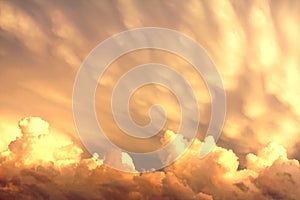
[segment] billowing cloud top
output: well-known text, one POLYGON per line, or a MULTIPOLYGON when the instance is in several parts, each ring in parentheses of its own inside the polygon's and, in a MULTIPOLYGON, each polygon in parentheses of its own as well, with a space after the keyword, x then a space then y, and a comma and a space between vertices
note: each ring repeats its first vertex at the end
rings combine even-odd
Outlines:
MULTIPOLYGON (((6 151, 1 152, 0 163, 0 199, 26 199, 30 198, 39 199, 169 199, 253 199, 296 199, 300 194, 299 161, 287 159, 286 151, 283 147, 275 143, 271 143, 260 151, 257 155, 253 154, 247 154, 247 168, 238 170, 239 164, 238 158, 234 152, 217 146, 214 151, 203 159, 199 159, 199 151, 202 144, 197 138, 187 153, 179 160, 162 171, 153 172, 141 174, 120 172, 107 167, 97 157, 83 158, 83 150, 75 144, 67 137, 61 138, 57 134, 48 132, 48 123, 37 117, 28 117, 19 122, 22 136, 18 137, 9 144, 6 151)), ((119 152, 111 152, 105 159, 130 167, 135 167, 129 155, 119 152)), ((174 149, 181 147, 185 142, 183 138, 174 145, 174 149)), ((165 134, 164 139, 171 137, 175 134, 168 130, 165 134)))

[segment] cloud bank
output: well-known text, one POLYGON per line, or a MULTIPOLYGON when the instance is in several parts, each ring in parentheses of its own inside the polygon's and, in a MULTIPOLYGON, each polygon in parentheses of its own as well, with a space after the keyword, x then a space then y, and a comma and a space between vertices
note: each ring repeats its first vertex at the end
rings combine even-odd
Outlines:
MULTIPOLYGON (((56 129, 66 132, 73 137, 77 137, 73 123, 71 109, 72 88, 76 72, 84 58, 97 44, 113 34, 132 28, 147 26, 155 26, 169 28, 179 31, 193 38, 205 48, 217 65, 223 79, 228 99, 227 119, 220 143, 223 146, 234 148, 238 154, 245 154, 258 150, 273 140, 288 149, 288 153, 299 159, 298 140, 293 139, 299 137, 299 92, 296 86, 299 79, 299 67, 300 58, 298 54, 300 45, 299 30, 299 3, 294 1, 274 2, 197 1, 192 0, 187 3, 176 1, 172 3, 156 0, 142 4, 138 1, 132 0, 125 3, 118 1, 80 1, 70 7, 69 2, 42 2, 36 1, 26 4, 20 1, 0 1, 0 22, 0 58, 1 96, 0 100, 3 122, 11 125, 22 117, 33 115, 46 117, 56 129), (21 97, 23 103, 18 102, 21 97)), ((100 82, 96 97, 98 116, 102 120, 109 132, 121 132, 111 122, 109 99, 114 84, 123 73, 135 65, 151 62, 156 62, 172 66, 185 76, 196 90, 201 114, 201 138, 209 120, 209 97, 206 93, 206 89, 200 77, 195 76, 192 67, 181 58, 161 52, 145 51, 127 55, 114 63, 100 82)), ((146 122, 139 119, 147 118, 147 108, 154 103, 162 103, 169 114, 166 129, 176 130, 179 118, 176 99, 167 91, 162 88, 144 88, 135 95, 132 116, 142 124, 146 122)), ((123 139, 130 140, 120 133, 118 138, 111 137, 119 146, 123 139)), ((159 139, 153 142, 159 145, 159 139)), ((150 144, 141 147, 154 145, 150 144)))
MULTIPOLYGON (((202 144, 197 138, 187 153, 180 159, 170 166, 160 171, 145 173, 141 174, 120 172, 107 167, 100 159, 94 156, 84 158, 82 149, 75 144, 70 138, 49 132, 49 124, 40 118, 36 117, 30 117, 20 120, 19 125, 21 135, 7 145, 7 150, 1 152, 0 163, 0 199, 8 199, 118 199, 250 199, 296 199, 300 194, 300 170, 299 161, 287 158, 286 150, 281 146, 275 143, 271 143, 256 154, 247 154, 247 168, 239 170, 239 159, 233 151, 218 146, 209 155, 202 159, 199 158, 199 151, 202 144)), ((124 160, 129 159, 132 165, 132 158, 117 151, 105 158, 128 165, 124 160)), ((175 134, 171 131, 166 131, 163 141, 175 134)), ((184 139, 174 145, 175 149, 184 145, 184 139)))

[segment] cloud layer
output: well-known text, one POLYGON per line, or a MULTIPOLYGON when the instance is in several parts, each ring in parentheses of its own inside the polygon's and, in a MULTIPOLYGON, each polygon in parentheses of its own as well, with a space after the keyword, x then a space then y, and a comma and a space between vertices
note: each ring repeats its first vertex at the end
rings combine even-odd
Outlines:
MULTIPOLYGON (((282 144, 294 157, 299 158, 298 140, 291 138, 298 138, 299 116, 299 92, 296 86, 299 79, 299 28, 299 3, 294 1, 278 2, 268 2, 194 1, 184 4, 180 2, 172 3, 161 1, 152 1, 145 4, 133 0, 126 3, 105 1, 80 1, 70 7, 67 2, 33 2, 26 4, 20 1, 1 1, 0 22, 1 58, 0 62, 1 92, 0 105, 3 123, 12 123, 22 117, 31 115, 42 116, 48 119, 54 128, 76 137, 71 110, 72 89, 76 72, 84 58, 97 44, 113 34, 132 28, 147 26, 158 26, 178 30, 199 42, 208 52, 217 65, 225 84, 228 100, 227 119, 221 141, 222 145, 234 148, 240 155, 254 151, 272 141, 282 144), (22 104, 18 101, 22 97, 22 104)), ((156 62, 172 66, 187 78, 196 92, 201 114, 201 137, 203 137, 209 118, 209 97, 201 78, 196 76, 191 66, 179 57, 158 51, 132 52, 114 63, 100 82, 96 97, 98 117, 106 127, 108 133, 117 133, 117 138, 111 134, 111 138, 120 146, 123 139, 129 140, 111 121, 110 97, 112 88, 122 74, 135 65, 151 62, 156 62)), ((143 124, 147 123, 140 119, 147 119, 147 108, 155 103, 163 104, 168 113, 168 122, 165 129, 177 130, 179 115, 176 99, 166 90, 158 87, 150 88, 145 87, 135 95, 131 111, 134 119, 143 124)), ((159 144, 159 140, 154 140, 155 145, 159 144)), ((147 144, 140 147, 150 146, 154 144, 147 144)))
MULTIPOLYGON (((106 166, 102 161, 95 157, 84 158, 82 149, 73 143, 71 139, 65 136, 61 137, 56 133, 48 132, 48 123, 37 117, 29 117, 20 121, 19 126, 22 135, 14 140, 7 146, 7 150, 1 152, 0 163, 0 199, 8 199, 88 199, 220 199, 296 199, 300 195, 299 184, 300 169, 298 160, 288 159, 284 148, 276 143, 271 143, 260 151, 257 155, 253 154, 247 154, 247 168, 238 170, 239 164, 238 158, 232 150, 217 147, 209 155, 202 159, 199 158, 199 151, 202 144, 197 138, 187 153, 180 159, 170 166, 161 171, 152 172, 140 174, 136 173, 131 174, 114 170, 106 166)), ((116 152, 105 158, 125 165, 129 165, 121 160, 128 159, 132 161, 129 156, 116 152)), ((183 138, 173 146, 180 148, 185 142, 183 138)), ((174 133, 167 131, 165 139, 171 137, 174 133)))

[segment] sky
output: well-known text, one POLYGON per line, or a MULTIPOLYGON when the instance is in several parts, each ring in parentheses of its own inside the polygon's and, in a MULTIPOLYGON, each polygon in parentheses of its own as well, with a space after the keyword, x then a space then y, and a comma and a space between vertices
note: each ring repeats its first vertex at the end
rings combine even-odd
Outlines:
MULTIPOLYGON (((0 188, 0 199, 167 199, 296 199, 300 194, 300 170, 299 166, 300 154, 300 91, 297 86, 300 79, 300 30, 299 1, 202 1, 198 0, 178 1, 165 1, 161 0, 145 1, 132 0, 126 1, 35 1, 1 0, 0 5, 0 188), (129 105, 132 118, 137 124, 144 125, 149 122, 148 110, 152 104, 160 103, 167 110, 167 122, 158 135, 148 140, 132 138, 120 131, 111 115, 110 99, 113 87, 123 74, 133 67, 144 63, 155 62, 171 66, 186 78, 194 89, 201 115, 199 122, 198 134, 190 148, 179 160, 161 170, 144 173, 127 173, 112 169, 106 165, 112 162, 134 172, 137 168, 132 158, 124 152, 114 151, 107 155, 92 156, 81 141, 77 132, 72 113, 72 94, 77 72, 87 55, 101 42, 113 35, 126 30, 144 27, 161 27, 176 30, 188 36, 201 44, 215 64, 222 78, 227 97, 226 118, 221 136, 212 152, 201 160, 198 155, 210 120, 211 102, 205 83, 190 64, 180 57, 170 53, 158 50, 138 50, 122 56, 112 63, 99 82, 95 97, 95 105, 98 119, 111 140, 117 145, 130 151, 147 152, 159 148, 176 135, 180 121, 180 110, 178 102, 172 93, 165 88, 158 86, 146 86, 135 92, 129 105)), ((187 142, 185 138, 181 137, 174 146, 174 152, 187 142)))

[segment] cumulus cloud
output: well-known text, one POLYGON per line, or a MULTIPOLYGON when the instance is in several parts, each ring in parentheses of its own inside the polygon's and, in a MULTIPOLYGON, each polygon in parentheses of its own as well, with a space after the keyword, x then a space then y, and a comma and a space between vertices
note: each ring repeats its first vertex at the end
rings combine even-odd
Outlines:
MULTIPOLYGON (((264 148, 260 151, 259 150, 258 155, 255 155, 251 153, 247 155, 246 160, 247 158, 247 168, 252 169, 256 171, 260 171, 265 168, 271 166, 275 161, 279 162, 283 162, 288 161, 287 157, 287 153, 286 149, 282 146, 274 142, 270 142, 268 146, 264 148)), ((296 163, 299 161, 295 160, 293 161, 296 163)))
POLYGON ((58 166, 67 164, 76 163, 80 160, 80 155, 82 152, 82 150, 74 145, 72 141, 66 136, 62 135, 57 135, 49 134, 48 130, 49 126, 48 122, 43 121, 41 118, 35 117, 30 117, 19 121, 19 127, 21 130, 22 136, 17 138, 17 139, 9 144, 8 148, 11 153, 8 156, 7 161, 14 161, 16 165, 30 165, 38 163, 43 163, 52 162, 58 166))
MULTIPOLYGON (((299 186, 300 169, 298 160, 287 159, 286 149, 275 143, 271 143, 260 151, 257 155, 253 154, 247 154, 248 164, 246 169, 239 169, 239 159, 233 151, 216 146, 211 153, 200 160, 199 153, 201 146, 206 144, 196 139, 190 148, 181 159, 161 171, 140 174, 119 172, 106 166, 104 162, 119 162, 134 168, 133 160, 130 156, 119 152, 114 152, 103 161, 99 160, 99 156, 95 155, 85 159, 82 155, 83 150, 75 144, 67 136, 61 137, 55 133, 49 132, 49 124, 40 118, 36 117, 28 117, 20 120, 19 125, 22 135, 11 142, 7 147, 9 151, 5 155, 1 153, 0 166, 0 199, 7 199, 91 199, 193 199, 203 200, 222 199, 296 199, 300 193, 299 186)), ((161 141, 165 142, 176 134, 168 129, 161 141)), ((178 149, 186 141, 180 136, 181 140, 177 141, 178 149)))
POLYGON ((211 195, 216 199, 253 199, 257 198, 262 199, 272 199, 276 197, 283 199, 293 199, 299 193, 297 180, 292 183, 289 179, 295 180, 291 177, 295 177, 299 176, 299 162, 296 160, 287 158, 286 150, 282 146, 272 142, 265 147, 256 155, 251 153, 246 156, 248 160, 247 168, 243 169, 239 169, 239 157, 230 149, 225 149, 221 147, 215 147, 212 152, 202 159, 199 159, 199 152, 201 146, 206 144, 196 139, 191 148, 181 159, 165 169, 168 172, 172 172, 195 192, 203 192, 211 195), (283 186, 282 188, 290 187, 288 190, 280 189, 279 182, 277 188, 273 190, 272 181, 277 181, 278 176, 273 178, 269 175, 273 173, 276 174, 289 174, 284 177, 284 182, 288 182, 288 186, 283 186), (264 180, 263 175, 267 174, 269 180, 264 180), (288 168, 284 167, 286 166, 291 166, 288 168), (280 171, 272 171, 276 169, 280 171))
MULTIPOLYGON (((1 74, 1 95, 9 92, 10 96, 2 95, 0 100, 2 113, 25 117, 33 112, 36 116, 44 113, 52 122, 56 128, 75 129, 72 125, 71 102, 72 88, 76 72, 82 60, 97 44, 113 34, 132 28, 144 26, 160 26, 180 31, 195 39, 205 48, 217 65, 224 81, 228 99, 228 115, 221 141, 242 154, 254 151, 272 141, 283 144, 289 151, 297 155, 299 141, 292 139, 299 137, 299 131, 294 127, 299 127, 299 94, 296 86, 299 79, 299 31, 299 4, 293 1, 279 2, 246 2, 190 1, 186 4, 179 1, 174 3, 152 1, 143 6, 137 1, 133 0, 128 3, 103 1, 80 1, 71 7, 65 2, 32 2, 25 5, 19 1, 8 2, 2 1, 0 14, 1 40, 0 54, 1 74), (23 97, 23 106, 17 100, 23 97), (290 137, 282 137, 283 133, 290 137)), ((112 71, 108 70, 101 83, 104 87, 96 100, 103 103, 103 108, 97 104, 99 113, 111 114, 108 97, 115 83, 124 71, 135 65, 154 61, 171 66, 187 77, 193 88, 195 88, 201 111, 201 131, 205 129, 209 120, 209 98, 200 77, 196 76, 191 66, 182 59, 160 52, 149 51, 144 54, 137 52, 112 64, 112 71)), ((158 102, 164 104, 168 114, 168 121, 166 129, 176 130, 180 115, 175 98, 167 91, 159 88, 155 90, 146 88, 140 97, 135 98, 135 106, 132 110, 133 118, 146 119, 148 114, 143 108, 158 102), (157 92, 161 95, 151 95, 157 92)), ((119 131, 106 116, 102 123, 107 125, 109 130, 114 133, 119 131)))

